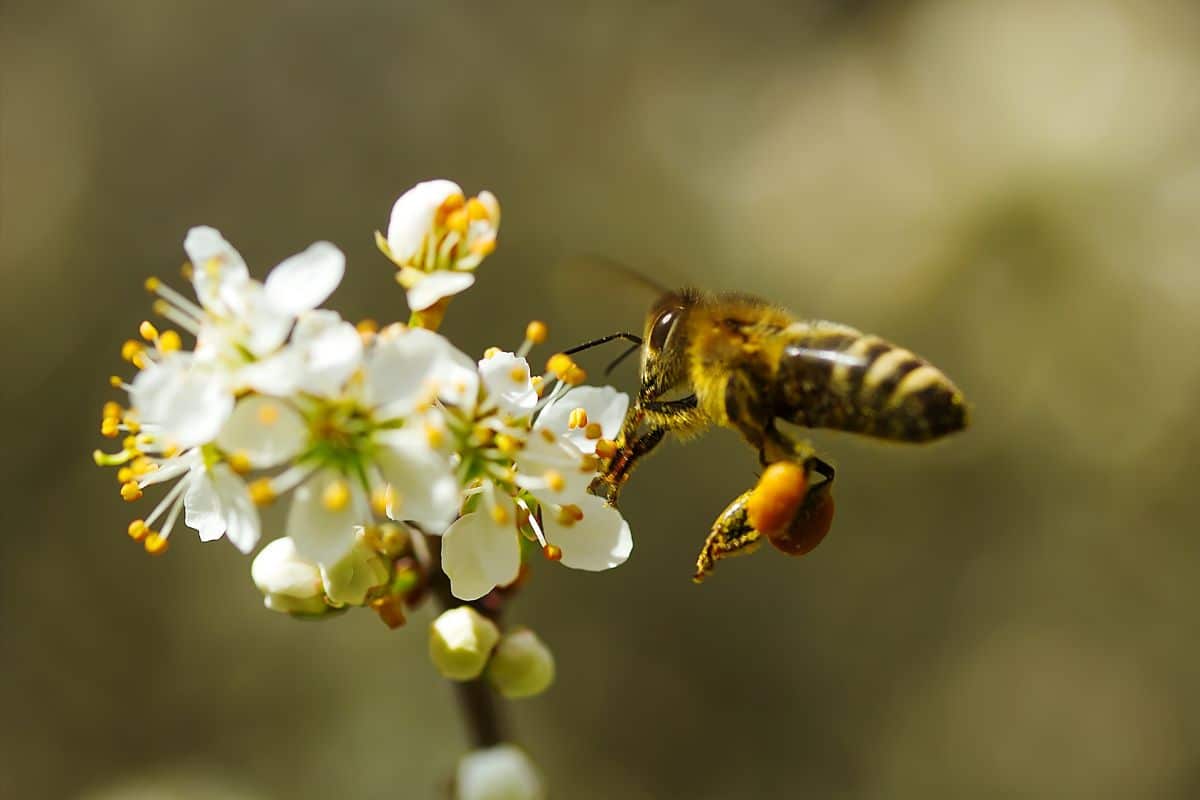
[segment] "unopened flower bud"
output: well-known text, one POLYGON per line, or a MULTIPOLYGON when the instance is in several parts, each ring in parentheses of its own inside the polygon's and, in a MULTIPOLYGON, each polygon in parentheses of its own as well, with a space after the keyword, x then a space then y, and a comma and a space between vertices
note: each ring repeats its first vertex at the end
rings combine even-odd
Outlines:
POLYGON ((460 606, 442 613, 430 626, 430 657, 438 671, 446 678, 460 681, 474 679, 480 675, 488 661, 492 649, 500 638, 499 630, 494 623, 469 606, 460 606))
POLYGON ((555 662, 552 652, 532 630, 519 629, 503 635, 488 665, 487 676, 490 683, 504 696, 511 699, 533 696, 545 691, 553 682, 555 674, 555 662))
POLYGON ((252 563, 251 572, 253 581, 265 597, 264 602, 267 608, 284 613, 308 615, 320 614, 326 611, 321 573, 317 566, 300 558, 292 538, 284 537, 272 541, 261 550, 252 563))
POLYGON ((510 744, 503 744, 489 748, 477 750, 466 755, 459 762, 456 774, 456 800, 543 800, 546 795, 538 770, 528 756, 520 749, 510 744))
POLYGON ((360 606, 364 604, 369 590, 384 583, 389 578, 389 570, 381 557, 369 547, 358 542, 341 561, 329 568, 321 568, 324 590, 330 601, 337 605, 349 605, 360 606))

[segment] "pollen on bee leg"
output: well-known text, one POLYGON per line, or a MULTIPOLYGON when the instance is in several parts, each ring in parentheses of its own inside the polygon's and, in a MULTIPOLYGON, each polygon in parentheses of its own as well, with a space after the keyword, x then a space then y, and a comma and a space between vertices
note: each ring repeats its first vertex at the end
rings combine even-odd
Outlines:
POLYGON ((560 547, 552 544, 545 544, 542 549, 543 554, 546 559, 552 561, 560 561, 562 558, 562 551, 560 547))
POLYGON ((568 429, 572 430, 581 428, 585 428, 589 425, 587 414, 585 409, 581 407, 577 407, 570 412, 568 419, 568 429))
POLYGON ((344 480, 339 479, 328 484, 322 492, 321 501, 323 507, 328 511, 335 512, 344 510, 349 504, 351 497, 350 489, 344 480))
POLYGON ((746 504, 747 519, 751 526, 762 533, 769 536, 784 529, 793 520, 806 494, 808 482, 806 472, 802 466, 790 461, 781 461, 769 465, 764 471, 746 504))
POLYGON ((257 505, 261 506, 269 504, 275 500, 277 495, 269 478, 260 478, 249 483, 247 487, 252 501, 257 505))
POLYGON ((143 496, 143 492, 136 482, 131 480, 122 484, 120 491, 121 497, 127 502, 132 502, 138 500, 143 496))
POLYGON ((150 531, 142 541, 143 546, 146 552, 151 555, 159 555, 166 552, 169 542, 168 538, 163 536, 156 532, 150 531))

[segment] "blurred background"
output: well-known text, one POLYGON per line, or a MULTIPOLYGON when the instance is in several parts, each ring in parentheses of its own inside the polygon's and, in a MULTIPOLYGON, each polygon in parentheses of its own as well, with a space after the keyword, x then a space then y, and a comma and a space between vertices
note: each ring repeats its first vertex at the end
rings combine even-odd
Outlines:
MULTIPOLYGON (((650 297, 573 258, 596 253, 637 267, 661 282, 760 292, 805 316, 835 319, 905 344, 947 370, 974 403, 974 428, 936 447, 887 446, 831 433, 815 437, 839 471, 835 531, 809 558, 791 560, 770 549, 723 565, 702 588, 689 582, 694 556, 715 514, 754 480, 755 456, 729 431, 668 448, 644 465, 622 499, 637 542, 630 562, 603 576, 542 567, 509 616, 534 627, 558 654, 559 681, 547 695, 511 707, 514 725, 559 798, 1196 797, 1200 792, 1200 559, 1194 482, 1200 474, 1200 224, 1200 9, 1193 3, 1112 0, 504 3, 304 2, 264 4, 125 2, 6 4, 0 16, 0 329, 4 342, 2 501, 7 528, 0 540, 0 793, 8 797, 209 798, 431 797, 466 746, 450 691, 426 660, 427 611, 392 633, 366 612, 306 625, 262 609, 245 557, 223 542, 205 547, 181 527, 166 558, 150 559, 124 533, 131 512, 90 457, 120 344, 149 312, 144 276, 176 277, 188 226, 214 224, 244 253, 256 277, 315 239, 334 240, 349 256, 348 276, 330 303, 349 318, 404 319, 403 295, 371 240, 399 193, 419 180, 441 176, 498 194, 504 209, 500 248, 451 309, 444 331, 469 352, 517 344, 527 319, 545 318, 557 348, 618 329, 638 329, 650 297)), ((612 378, 632 389, 632 366, 612 378)))

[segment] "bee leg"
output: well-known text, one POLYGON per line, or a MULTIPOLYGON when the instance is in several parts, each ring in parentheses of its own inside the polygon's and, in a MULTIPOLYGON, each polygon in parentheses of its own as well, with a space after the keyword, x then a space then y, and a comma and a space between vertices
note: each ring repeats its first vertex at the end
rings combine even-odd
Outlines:
POLYGON ((749 524, 746 506, 753 489, 742 494, 727 506, 715 522, 698 556, 693 581, 699 584, 714 570, 716 560, 752 553, 761 543, 761 534, 749 524))
POLYGON ((628 439, 622 434, 618 451, 609 461, 602 472, 593 479, 588 488, 589 493, 602 498, 610 505, 616 505, 621 488, 630 476, 638 460, 647 455, 663 440, 667 430, 660 428, 654 428, 633 439, 628 439))

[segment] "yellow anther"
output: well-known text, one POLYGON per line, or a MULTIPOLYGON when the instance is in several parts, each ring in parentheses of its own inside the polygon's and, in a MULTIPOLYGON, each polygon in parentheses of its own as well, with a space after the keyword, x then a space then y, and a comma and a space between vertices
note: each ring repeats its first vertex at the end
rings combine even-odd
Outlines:
POLYGON ((152 276, 149 277, 144 280, 144 288, 150 292, 157 292, 161 284, 159 278, 152 276))
POLYGON ((155 326, 148 321, 143 321, 139 327, 139 334, 148 341, 152 341, 158 338, 159 333, 155 326))
POLYGON ((376 320, 368 318, 366 318, 359 321, 356 325, 356 330, 361 334, 375 334, 379 332, 379 326, 376 320))
POLYGON ((182 343, 181 338, 178 332, 174 330, 165 330, 160 336, 157 344, 160 351, 166 353, 179 351, 182 347, 182 343))
POLYGON ((545 384, 544 378, 541 376, 532 376, 531 382, 534 389, 540 396, 544 390, 545 384))
POLYGON ((120 423, 118 419, 111 417, 107 417, 102 420, 100 428, 101 435, 107 438, 116 438, 119 434, 119 427, 120 423))
POLYGON ((114 401, 107 401, 102 408, 102 416, 106 418, 113 417, 120 417, 123 413, 123 409, 121 405, 114 401))
POLYGON ((567 504, 560 507, 556 513, 557 522, 565 527, 570 527, 583 518, 582 510, 577 505, 567 504))
POLYGON ((576 365, 572 365, 572 367, 566 371, 566 373, 560 376, 563 382, 571 386, 579 386, 586 382, 587 378, 586 371, 576 365))
POLYGON ((558 440, 556 434, 547 428, 541 428, 539 434, 546 443, 553 444, 558 440))
POLYGON ((171 307, 166 301, 160 299, 153 302, 151 307, 154 313, 160 316, 165 316, 170 313, 171 307))
POLYGON ((556 353, 547 360, 546 371, 555 375, 560 376, 575 365, 573 361, 567 354, 560 353, 556 353))
POLYGON ((501 353, 503 351, 499 348, 494 346, 486 349, 484 353, 484 359, 490 359, 501 353))
POLYGON ((466 208, 459 208, 449 213, 446 218, 445 223, 446 228, 457 232, 461 234, 465 234, 469 225, 469 218, 466 208))
POLYGON ((428 444, 431 448, 438 449, 444 444, 445 436, 443 429, 435 425, 429 424, 425 424, 424 430, 428 444))
POLYGON ((243 449, 229 454, 228 459, 228 463, 230 467, 235 473, 242 474, 248 473, 252 468, 251 462, 248 454, 243 449))
POLYGON ((512 368, 510 372, 510 377, 512 381, 519 384, 523 384, 530 378, 526 366, 518 365, 512 368))
POLYGON ((158 466, 146 456, 138 456, 131 461, 129 465, 134 474, 140 476, 156 470, 158 466))
POLYGON ((496 242, 495 238, 487 238, 478 240, 471 245, 471 252, 480 256, 486 256, 491 254, 496 248, 496 242))
POLYGON ((585 427, 585 437, 590 440, 597 440, 601 438, 603 433, 601 425, 595 422, 590 422, 585 427))
POLYGON ((466 201, 463 194, 457 192, 448 195, 438 208, 438 216, 443 220, 453 212, 464 206, 466 201))
POLYGON ((194 268, 191 262, 185 261, 180 267, 180 273, 183 278, 189 281, 191 281, 194 275, 194 268))
POLYGON ((596 455, 603 459, 611 459, 616 455, 617 449, 616 443, 611 440, 603 439, 599 439, 596 444, 595 451, 596 455))
POLYGON ((133 481, 137 477, 131 468, 127 466, 123 466, 118 469, 117 478, 118 483, 123 484, 133 481))
POLYGON ((130 434, 123 439, 122 445, 125 450, 136 451, 140 449, 141 442, 139 441, 139 437, 130 434))
POLYGON ((548 326, 543 322, 535 320, 528 323, 525 333, 525 338, 533 344, 540 344, 546 341, 548 334, 548 326))
POLYGON ((220 256, 213 256, 206 261, 203 267, 208 276, 215 279, 219 276, 223 262, 223 258, 220 256))
POLYGON ((542 549, 544 557, 548 560, 553 561, 560 561, 562 558, 562 551, 560 547, 552 544, 547 544, 542 549))
POLYGON ((495 437, 495 446, 505 455, 511 457, 515 455, 520 449, 520 441, 516 438, 508 434, 500 434, 495 437))
POLYGON ((123 499, 128 502, 132 502, 141 498, 143 494, 141 489, 135 481, 128 481, 121 485, 120 494, 123 499))
POLYGON ((114 388, 120 388, 124 383, 120 376, 112 375, 109 378, 110 387, 111 386, 114 388))
POLYGON ((321 502, 325 509, 331 512, 338 512, 344 510, 349 504, 351 497, 351 491, 344 480, 335 480, 327 485, 322 492, 321 502))
POLYGON ((123 422, 131 433, 136 434, 141 431, 140 424, 136 419, 130 415, 126 415, 123 420, 123 422))
POLYGON ((478 197, 472 197, 467 202, 466 210, 471 221, 485 220, 489 218, 491 213, 486 204, 481 201, 478 197))
POLYGON ((270 480, 266 478, 260 478, 249 483, 247 487, 252 500, 255 504, 261 506, 271 504, 276 498, 276 494, 270 480))
POLYGON ((136 541, 142 541, 151 532, 142 519, 135 519, 128 525, 127 532, 129 537, 136 541))
POLYGON ((472 440, 479 446, 483 447, 493 443, 497 435, 495 429, 483 424, 476 424, 472 431, 472 440))
POLYGON ((560 492, 565 488, 566 484, 565 480, 561 473, 551 469, 542 474, 547 486, 551 491, 560 492))
POLYGON ((500 503, 491 508, 490 513, 493 520, 497 525, 505 525, 510 521, 511 517, 506 507, 500 503))
POLYGON ((180 448, 178 444, 173 442, 168 442, 164 444, 163 451, 163 456, 167 458, 173 457, 179 454, 180 448))
POLYGON ((160 555, 168 550, 168 539, 162 536, 158 533, 152 531, 147 534, 142 542, 146 552, 151 555, 160 555))
POLYGON ((273 425, 279 419, 280 411, 276 404, 267 402, 260 405, 257 410, 257 418, 260 424, 267 426, 273 425))
POLYGON ((137 340, 129 339, 124 342, 121 347, 120 356, 125 362, 132 362, 135 357, 143 351, 144 345, 137 340))
POLYGON ((577 407, 570 412, 568 419, 568 429, 575 429, 584 428, 588 426, 588 417, 585 409, 581 407, 577 407))
POLYGON ((387 511, 390 505, 394 511, 397 504, 396 493, 390 485, 378 487, 372 491, 371 498, 372 509, 376 515, 382 517, 387 515, 387 511))
POLYGON ((144 353, 139 352, 132 357, 130 361, 134 366, 140 370, 146 368, 147 362, 144 353))

